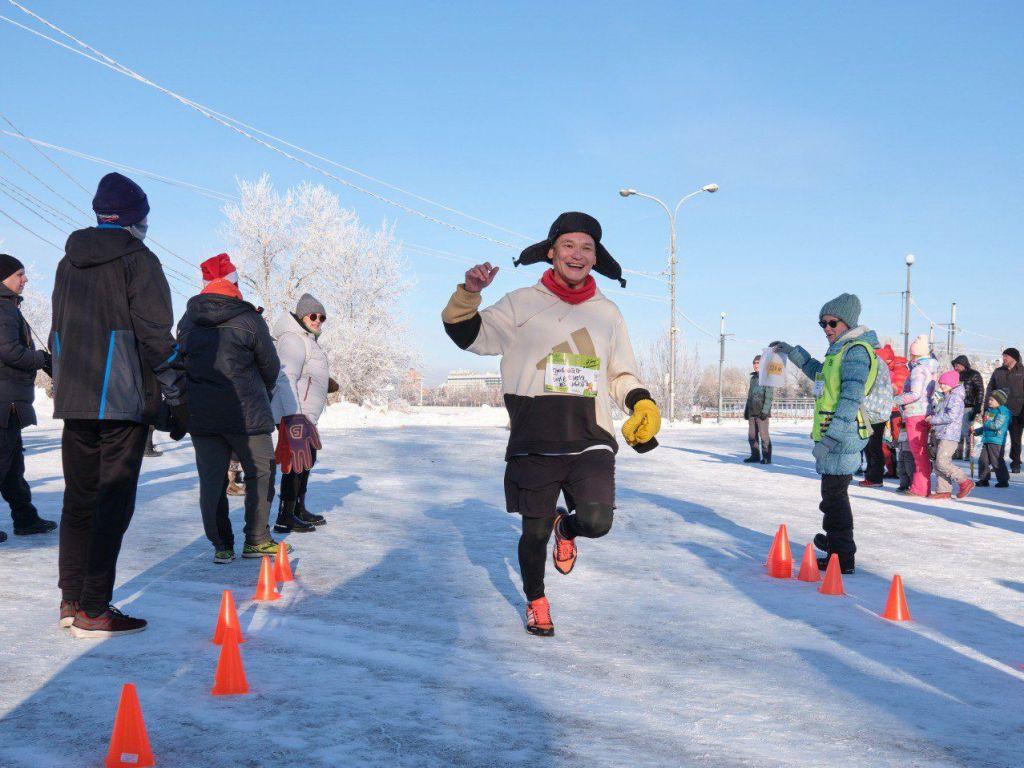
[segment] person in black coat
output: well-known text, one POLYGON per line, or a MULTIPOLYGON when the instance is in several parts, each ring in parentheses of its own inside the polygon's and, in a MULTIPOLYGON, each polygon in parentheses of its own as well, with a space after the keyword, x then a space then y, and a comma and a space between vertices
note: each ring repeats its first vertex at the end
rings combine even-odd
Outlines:
POLYGON ((149 426, 170 411, 171 436, 180 439, 187 429, 184 380, 172 331, 173 319, 170 290, 159 260, 144 244, 149 206, 145 192, 130 179, 114 172, 101 178, 93 204, 99 226, 75 231, 68 238, 65 257, 58 264, 54 284, 49 345, 53 355, 54 417, 65 420, 61 443, 65 488, 60 529, 59 584, 62 592, 61 623, 79 637, 103 637, 141 631, 147 626, 144 620, 126 616, 111 604, 119 550, 135 509, 138 482, 149 426))
MULTIPOLYGON (((35 348, 30 327, 19 309, 27 279, 23 264, 13 256, 0 253, 0 494, 10 506, 15 535, 25 535, 47 533, 57 528, 56 522, 40 518, 31 500, 31 491, 24 477, 25 468, 22 428, 38 423, 33 406, 36 374, 40 369, 50 371, 49 353, 35 348)), ((0 542, 6 540, 6 533, 0 530, 0 542)))
POLYGON ((1015 348, 1007 348, 1002 355, 1003 365, 993 372, 985 396, 986 403, 995 391, 1000 389, 1007 393, 1005 407, 1010 411, 1011 421, 1009 430, 1011 469, 1011 473, 1021 473, 1021 442, 1024 431, 1024 367, 1021 363, 1021 353, 1015 348))
POLYGON ((959 446, 953 457, 955 459, 970 459, 972 454, 971 425, 980 412, 984 410, 985 385, 981 373, 973 368, 968 358, 964 355, 960 355, 952 361, 953 368, 959 373, 961 382, 965 390, 965 400, 963 435, 959 446))
POLYGON ((274 447, 271 435, 275 427, 271 406, 271 395, 281 367, 273 339, 259 309, 244 300, 237 286, 237 272, 225 253, 203 262, 204 290, 188 301, 187 310, 178 326, 178 337, 188 378, 189 400, 189 422, 200 481, 200 505, 205 532, 213 547, 215 563, 230 563, 234 558, 234 536, 228 514, 227 475, 233 452, 240 460, 245 476, 245 541, 242 557, 257 558, 277 551, 268 526, 275 479, 274 447))

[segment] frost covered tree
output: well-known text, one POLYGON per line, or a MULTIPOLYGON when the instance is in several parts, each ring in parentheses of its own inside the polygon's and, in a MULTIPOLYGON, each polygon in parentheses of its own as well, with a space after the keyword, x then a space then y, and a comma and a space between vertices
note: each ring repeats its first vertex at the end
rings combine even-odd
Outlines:
MULTIPOLYGON (((649 390, 655 400, 660 406, 663 413, 668 413, 669 391, 668 383, 670 354, 667 333, 662 333, 642 350, 637 362, 641 380, 649 390)), ((696 349, 690 355, 685 338, 680 338, 676 345, 676 377, 675 396, 677 417, 687 419, 696 400, 701 377, 701 369, 699 353, 696 349)))
POLYGON ((397 301, 411 284, 393 229, 385 225, 374 231, 363 226, 354 212, 342 207, 336 194, 323 186, 304 183, 283 193, 276 191, 266 173, 256 181, 239 181, 240 201, 224 207, 232 259, 238 268, 241 288, 248 299, 264 307, 270 324, 283 312, 292 311, 301 293, 311 293, 324 304, 328 317, 320 342, 330 360, 333 377, 339 382, 341 398, 357 403, 390 399, 413 360, 397 301))

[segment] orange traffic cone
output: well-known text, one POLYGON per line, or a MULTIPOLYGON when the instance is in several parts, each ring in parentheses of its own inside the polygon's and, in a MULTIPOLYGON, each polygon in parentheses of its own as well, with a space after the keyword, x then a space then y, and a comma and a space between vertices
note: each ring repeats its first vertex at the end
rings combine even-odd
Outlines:
POLYGON ((276 582, 290 582, 295 580, 289 563, 286 544, 280 541, 274 564, 276 582))
POLYGON ((229 634, 224 639, 215 675, 215 683, 211 691, 212 695, 234 695, 245 694, 249 691, 238 645, 233 635, 229 634))
POLYGON ((226 634, 230 632, 234 634, 238 643, 245 643, 240 626, 236 611, 232 593, 228 590, 223 590, 218 621, 213 639, 214 644, 221 645, 226 634))
POLYGON ((255 601, 272 601, 280 599, 281 595, 277 591, 272 567, 270 557, 265 555, 262 559, 261 568, 255 595, 251 599, 255 601))
POLYGON ((778 529, 769 552, 769 557, 766 563, 770 576, 777 578, 792 578, 792 556, 786 527, 783 523, 778 529))
POLYGON ((800 569, 796 579, 807 582, 816 582, 820 580, 821 576, 814 549, 812 544, 807 544, 804 551, 800 569))
POLYGON ((823 582, 818 591, 823 594, 840 596, 845 595, 843 587, 842 577, 837 554, 834 553, 830 555, 823 582))
POLYGON ((147 768, 155 765, 134 683, 125 683, 122 690, 105 764, 106 768, 147 768))
POLYGON ((898 574, 893 577, 885 610, 882 617, 888 620, 895 621, 911 621, 901 578, 898 574))

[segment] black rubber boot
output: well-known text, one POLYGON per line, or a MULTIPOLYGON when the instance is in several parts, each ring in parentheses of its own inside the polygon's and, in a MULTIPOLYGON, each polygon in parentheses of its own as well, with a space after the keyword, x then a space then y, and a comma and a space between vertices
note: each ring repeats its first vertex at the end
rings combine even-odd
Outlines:
POLYGON ((273 531, 280 533, 297 532, 310 532, 316 530, 313 525, 300 519, 296 514, 297 504, 295 500, 289 501, 280 500, 278 515, 273 531))
POLYGON ((751 454, 749 458, 743 460, 743 463, 758 463, 761 461, 761 457, 758 445, 758 441, 755 439, 748 440, 750 446, 751 454))
POLYGON ((21 536, 48 533, 57 529, 58 525, 55 521, 46 520, 37 516, 32 520, 14 525, 14 534, 21 536))
POLYGON ((304 501, 305 493, 297 499, 296 505, 296 517, 308 524, 315 526, 320 526, 326 524, 326 518, 321 515, 312 513, 306 509, 304 501))
POLYGON ((769 442, 764 448, 762 453, 761 464, 772 464, 772 447, 769 442))

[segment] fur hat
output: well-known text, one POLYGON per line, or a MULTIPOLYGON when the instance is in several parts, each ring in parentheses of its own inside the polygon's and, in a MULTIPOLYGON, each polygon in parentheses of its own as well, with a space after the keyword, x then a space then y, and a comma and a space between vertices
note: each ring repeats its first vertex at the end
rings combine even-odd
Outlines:
POLYGON ((914 339, 910 346, 909 350, 910 354, 920 357, 927 356, 930 352, 930 344, 928 336, 924 334, 921 334, 914 339))
POLYGON ((522 251, 519 258, 514 261, 514 266, 527 265, 547 261, 549 252, 560 235, 575 233, 585 233, 592 237, 596 245, 597 255, 594 271, 608 278, 619 281, 622 287, 626 287, 626 281, 622 277, 622 268, 601 243, 602 229, 597 219, 582 212, 567 212, 561 214, 550 227, 547 239, 528 247, 522 251))
POLYGON ((851 328, 856 327, 859 323, 859 318, 861 310, 861 302, 855 294, 844 293, 824 304, 819 313, 819 319, 827 315, 835 317, 842 321, 851 328))
POLYGON ((940 384, 954 388, 960 385, 960 374, 954 370, 949 370, 940 375, 938 380, 940 384))

